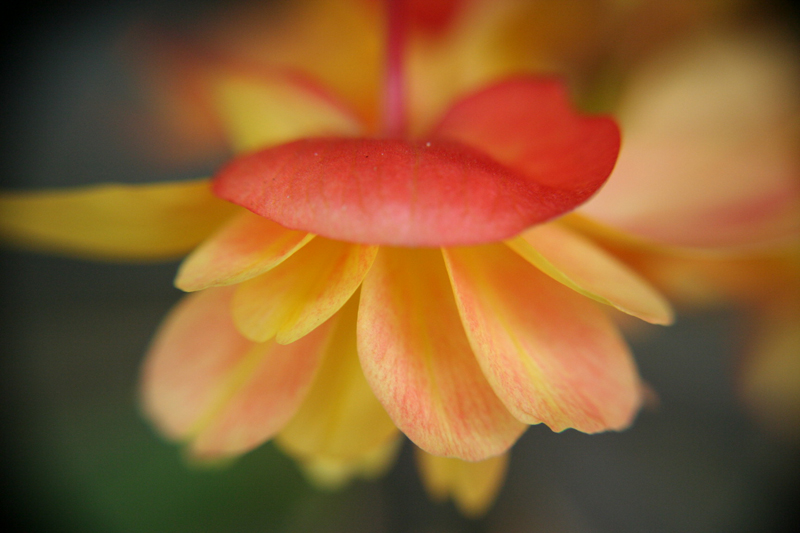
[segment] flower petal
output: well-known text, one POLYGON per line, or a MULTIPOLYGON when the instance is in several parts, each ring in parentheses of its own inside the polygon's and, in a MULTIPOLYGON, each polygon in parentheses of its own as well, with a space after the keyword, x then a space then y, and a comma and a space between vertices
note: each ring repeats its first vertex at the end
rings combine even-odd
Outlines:
POLYGON ((302 406, 295 416, 277 437, 277 443, 295 457, 305 458, 322 456, 328 459, 351 461, 361 457, 393 440, 399 432, 366 382, 359 362, 356 343, 356 320, 358 305, 358 296, 354 296, 337 314, 335 328, 320 370, 302 406))
POLYGON ((204 291, 187 297, 171 314, 155 341, 146 361, 143 376, 143 399, 146 412, 169 437, 188 440, 192 454, 205 458, 243 453, 266 441, 277 433, 296 412, 313 378, 329 338, 327 327, 320 328, 300 341, 286 347, 273 342, 258 344, 248 342, 239 335, 228 317, 227 306, 232 289, 224 288, 204 291))
POLYGON ((353 136, 361 133, 362 128, 356 117, 323 91, 305 80, 285 74, 268 76, 222 70, 214 81, 216 102, 229 139, 236 151, 248 151, 285 143, 306 137, 325 135, 353 136))
POLYGON ((31 248, 97 258, 154 260, 177 257, 189 251, 206 237, 220 224, 237 210, 235 206, 219 200, 211 194, 207 179, 147 185, 102 185, 63 190, 52 190, 33 192, 3 192, 0 196, 0 239, 31 248))
POLYGON ((281 5, 260 2, 231 5, 226 8, 224 17, 207 26, 213 49, 226 51, 228 55, 268 69, 285 68, 307 73, 345 99, 371 122, 375 122, 383 71, 383 28, 380 11, 362 0, 308 0, 281 5))
POLYGON ((800 380, 800 309, 800 280, 794 279, 794 287, 788 286, 783 297, 769 303, 758 318, 754 337, 739 370, 739 393, 749 410, 766 429, 778 436, 791 438, 795 443, 800 435, 800 390, 797 385, 800 380))
POLYGON ((357 458, 346 460, 324 456, 315 456, 299 459, 300 466, 309 481, 315 486, 322 489, 340 489, 355 477, 359 477, 367 479, 375 479, 386 473, 396 460, 402 440, 398 439, 393 439, 357 458))
POLYGON ((358 351, 367 381, 397 426, 420 447, 433 454, 479 461, 507 450, 524 430, 525 426, 513 418, 494 393, 484 377, 470 348, 458 315, 439 251, 382 248, 363 284, 358 320, 358 351))
POLYGON ((611 322, 593 302, 551 279, 503 245, 496 245, 445 250, 445 258, 455 292, 457 304, 471 344, 485 375, 508 409, 519 419, 531 424, 543 422, 556 432, 571 427, 588 433, 627 427, 640 404, 640 387, 637 373, 628 349, 611 322))
POLYGON ((144 363, 141 384, 143 409, 147 415, 168 438, 175 440, 186 438, 196 421, 211 409, 220 377, 229 374, 253 345, 236 331, 230 318, 228 309, 232 292, 230 287, 199 292, 182 299, 164 321, 152 344, 144 363))
POLYGON ((450 496, 463 514, 474 519, 484 514, 495 500, 504 480, 508 465, 508 454, 503 454, 478 462, 468 462, 458 459, 433 456, 417 448, 416 458, 421 478, 428 494, 435 500, 444 501, 450 496))
POLYGON ((507 241, 508 245, 525 259, 551 277, 584 295, 651 323, 668 324, 672 322, 673 316, 669 303, 648 283, 622 263, 587 239, 572 231, 556 224, 547 224, 531 228, 518 237, 507 241))
POLYGON ((561 214, 576 207, 586 200, 604 184, 615 165, 620 146, 620 134, 616 123, 611 118, 581 116, 572 108, 564 85, 552 79, 518 77, 499 83, 462 100, 453 107, 433 131, 434 136, 457 140, 484 152, 495 160, 527 177, 529 181, 542 187, 546 197, 541 200, 549 213, 535 222, 561 214))
POLYGON ((712 34, 683 44, 633 73, 618 113, 625 130, 625 143, 612 179, 581 211, 610 225, 660 243, 676 246, 707 248, 739 248, 796 242, 800 229, 800 160, 797 156, 797 114, 800 77, 795 50, 782 38, 765 38, 757 33, 743 38, 712 34))
POLYGON ((214 179, 214 194, 288 227, 348 242, 421 247, 489 242, 511 237, 533 224, 548 219, 576 206, 578 196, 546 186, 513 171, 466 145, 449 140, 411 141, 392 139, 362 139, 316 138, 293 142, 240 157, 221 170, 214 179))
POLYGON ((183 291, 194 291, 216 286, 239 283, 274 268, 314 237, 310 234, 288 230, 269 220, 249 212, 244 211, 208 239, 185 259, 181 265, 174 284, 183 291))
POLYGON ((278 343, 285 344, 293 342, 323 323, 342 307, 358 288, 371 265, 377 252, 377 247, 344 243, 318 237, 294 254, 292 258, 268 272, 241 284, 233 298, 232 311, 235 323, 241 332, 250 339, 260 342, 265 341, 275 336, 278 343))

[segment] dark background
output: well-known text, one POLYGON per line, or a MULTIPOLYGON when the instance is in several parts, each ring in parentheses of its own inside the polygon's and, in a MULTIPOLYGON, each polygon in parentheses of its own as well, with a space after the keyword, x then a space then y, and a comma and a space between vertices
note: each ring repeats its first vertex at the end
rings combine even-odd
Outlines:
MULTIPOLYGON (((659 407, 643 411, 633 428, 625 432, 590 436, 571 431, 556 435, 543 427, 532 427, 514 448, 508 479, 494 508, 479 522, 462 519, 450 504, 431 504, 423 494, 408 445, 391 474, 376 482, 357 482, 340 493, 311 490, 291 461, 267 444, 225 468, 199 469, 185 465, 179 449, 158 437, 137 411, 136 384, 140 360, 159 321, 181 294, 171 286, 177 263, 138 265, 106 264, 6 250, 0 252, 2 271, 0 371, 4 521, 20 530, 35 532, 307 532, 318 531, 435 532, 480 531, 604 532, 737 532, 788 531, 797 521, 799 445, 767 434, 747 415, 735 391, 737 358, 747 341, 749 323, 743 309, 718 308, 699 314, 686 314, 670 329, 647 328, 633 343, 642 375, 660 395, 659 407)), ((179 28, 221 2, 140 1, 136 2, 24 2, 7 7, 1 39, 1 142, 0 183, 4 189, 29 189, 111 181, 142 182, 205 176, 222 161, 221 153, 181 166, 167 167, 143 156, 120 129, 121 110, 139 106, 132 72, 118 57, 118 39, 133 22, 148 21, 179 28)), ((771 9, 796 23, 796 11, 788 4, 774 3, 771 9)))

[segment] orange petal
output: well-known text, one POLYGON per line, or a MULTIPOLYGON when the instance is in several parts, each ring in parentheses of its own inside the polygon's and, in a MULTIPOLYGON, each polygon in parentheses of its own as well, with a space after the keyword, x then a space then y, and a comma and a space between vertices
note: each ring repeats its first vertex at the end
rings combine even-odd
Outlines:
POLYGON ((236 151, 247 151, 285 143, 302 138, 321 135, 354 136, 363 131, 356 117, 322 90, 307 81, 285 75, 266 76, 240 70, 236 71, 221 71, 215 81, 214 86, 217 106, 230 140, 236 151))
POLYGON ((357 289, 370 267, 377 251, 377 247, 349 244, 317 237, 299 251, 288 261, 268 272, 241 284, 234 297, 232 311, 237 326, 246 337, 259 342, 275 337, 278 343, 285 344, 295 341, 325 321, 341 308, 357 289))
POLYGON ((194 455, 205 458, 243 453, 268 440, 284 426, 298 408, 311 382, 328 339, 327 328, 321 328, 301 341, 286 347, 273 342, 258 344, 249 342, 237 333, 227 311, 231 288, 205 290, 185 298, 170 315, 157 337, 148 355, 143 372, 143 399, 145 412, 169 438, 187 440, 194 455))
POLYGON ((62 190, 50 190, 34 192, 5 192, 0 195, 0 239, 39 250, 52 251, 94 258, 147 260, 173 258, 185 254, 205 238, 221 223, 239 209, 233 205, 218 199, 211 194, 207 180, 143 185, 101 185, 62 190))
POLYGON ((468 462, 458 459, 433 456, 417 448, 416 452, 417 462, 422 481, 428 493, 434 500, 443 501, 451 497, 464 515, 475 519, 486 513, 496 498, 502 486, 508 466, 508 453, 477 462, 468 462))
POLYGON ((145 360, 142 373, 142 396, 143 408, 147 415, 168 438, 175 440, 186 438, 195 422, 206 412, 210 410, 216 395, 216 388, 221 376, 229 374, 253 345, 235 330, 229 315, 228 309, 232 291, 229 287, 205 291, 183 298, 164 321, 145 360))
POLYGON ((320 328, 299 341, 288 345, 280 345, 272 341, 255 345, 226 379, 216 400, 216 408, 199 421, 191 446, 192 453, 200 458, 243 453, 267 441, 279 432, 297 411, 313 378, 328 338, 326 328, 320 328))
POLYGON ((525 426, 513 418, 494 393, 483 375, 471 350, 461 324, 440 254, 434 250, 382 248, 363 284, 358 320, 358 351, 367 381, 397 426, 420 447, 434 454, 479 461, 507 450, 524 430, 525 426))
POLYGON ((214 286, 234 284, 256 276, 273 268, 283 261, 308 242, 314 236, 306 233, 288 230, 269 220, 249 212, 244 211, 205 242, 183 261, 174 284, 183 291, 194 291, 214 286))
POLYGON ((295 416, 277 437, 277 443, 295 457, 305 458, 322 456, 330 460, 353 461, 394 440, 399 432, 370 388, 361 369, 356 346, 356 318, 359 298, 355 296, 337 313, 335 329, 320 370, 302 406, 295 416))
POLYGON ((584 295, 651 323, 668 324, 672 322, 673 316, 669 303, 648 283, 622 263, 584 237, 557 224, 546 224, 531 228, 518 237, 507 241, 508 245, 525 259, 551 277, 584 295))
POLYGON ((628 349, 611 322, 593 302, 549 278, 506 247, 498 244, 479 247, 445 249, 445 257, 462 320, 481 367, 498 396, 517 418, 528 423, 543 422, 556 431, 572 427, 585 432, 621 429, 629 425, 639 406, 640 400, 638 376, 628 349))

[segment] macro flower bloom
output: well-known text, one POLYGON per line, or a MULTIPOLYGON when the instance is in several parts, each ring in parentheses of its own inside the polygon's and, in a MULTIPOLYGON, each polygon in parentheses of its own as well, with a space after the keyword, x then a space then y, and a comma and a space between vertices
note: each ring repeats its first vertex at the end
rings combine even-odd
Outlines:
POLYGON ((405 17, 399 3, 389 2, 383 113, 344 100, 306 75, 280 68, 263 72, 232 62, 210 60, 215 79, 209 87, 241 153, 210 180, 142 186, 104 186, 64 192, 6 193, 0 199, 0 230, 5 238, 32 246, 119 258, 168 258, 195 248, 181 265, 175 284, 190 294, 173 309, 156 336, 144 366, 142 392, 145 413, 168 438, 185 442, 193 456, 210 459, 241 454, 272 438, 318 479, 332 483, 354 473, 379 471, 394 455, 399 429, 421 449, 420 463, 432 493, 451 494, 468 511, 477 512, 490 502, 504 471, 507 451, 529 424, 544 423, 557 432, 571 427, 589 433, 627 428, 640 406, 641 388, 631 354, 599 302, 656 324, 671 321, 670 307, 647 282, 570 226, 557 220, 587 200, 603 185, 614 167, 621 139, 616 124, 607 117, 585 116, 572 109, 564 86, 556 80, 522 75, 506 77, 457 97, 437 118, 409 111, 403 51, 415 19, 405 17))

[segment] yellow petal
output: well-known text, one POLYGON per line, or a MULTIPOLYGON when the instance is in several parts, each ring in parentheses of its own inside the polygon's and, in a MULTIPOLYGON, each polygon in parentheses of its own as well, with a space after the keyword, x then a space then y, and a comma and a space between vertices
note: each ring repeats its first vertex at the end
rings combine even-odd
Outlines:
POLYGON ((195 250, 182 263, 176 278, 175 285, 183 291, 194 291, 211 287, 238 283, 256 276, 273 268, 307 243, 314 235, 286 229, 276 223, 247 211, 243 211, 195 250))
POLYGON ((146 360, 143 375, 143 398, 145 411, 169 437, 187 441, 192 455, 205 459, 244 453, 271 438, 286 424, 299 407, 311 383, 330 338, 326 327, 320 328, 297 343, 285 346, 270 342, 257 344, 249 342, 237 333, 229 317, 228 306, 232 290, 228 288, 216 288, 194 294, 184 299, 169 316, 155 340, 146 360))
POLYGON ((218 199, 212 195, 206 180, 144 185, 123 185, 113 184, 84 187, 66 190, 51 190, 35 192, 5 192, 0 195, 0 239, 34 249, 94 258, 147 260, 173 258, 185 254, 205 238, 219 225, 240 208, 218 199))
POLYGON ((445 249, 445 257, 462 320, 480 365, 496 393, 518 419, 532 424, 543 422, 556 432, 571 427, 586 432, 594 432, 627 427, 637 411, 641 400, 638 376, 629 351, 610 320, 595 303, 551 279, 503 245, 495 244, 477 247, 445 249))
POLYGON ((250 339, 260 342, 275 337, 278 343, 285 344, 295 341, 332 316, 355 292, 372 264, 378 247, 345 243, 317 237, 287 260, 268 272, 241 284, 233 299, 232 310, 235 322, 240 331, 250 339))
POLYGON ((216 21, 210 28, 216 41, 211 44, 225 51, 232 57, 254 65, 306 73, 340 95, 363 116, 372 122, 376 120, 377 100, 380 90, 383 71, 383 26, 380 11, 362 0, 301 0, 280 6, 269 3, 243 3, 239 9, 231 7, 226 9, 224 20, 216 21))
POLYGON ((226 71, 215 80, 215 94, 218 108, 231 143, 236 151, 248 151, 284 143, 306 137, 331 135, 342 136, 355 136, 361 132, 361 127, 356 117, 327 95, 309 84, 280 75, 268 76, 250 76, 233 74, 226 71))
POLYGON ((473 518, 479 517, 488 511, 501 489, 508 465, 508 453, 477 462, 468 462, 458 459, 433 456, 417 448, 416 459, 423 483, 429 495, 435 500, 444 501, 451 497, 464 515, 473 518))
POLYGON ((784 290, 784 297, 771 302, 768 308, 763 310, 758 322, 754 340, 750 344, 748 352, 739 372, 740 392, 750 411, 765 428, 777 436, 792 439, 796 442, 800 439, 800 348, 800 287, 796 278, 795 285, 784 290))
POLYGON ((356 343, 356 319, 359 295, 355 295, 336 315, 333 337, 323 358, 321 368, 299 411, 277 437, 277 443, 290 454, 299 458, 305 458, 322 456, 332 460, 353 461, 394 440, 399 432, 380 403, 375 397, 363 374, 358 357, 356 343))
POLYGON ((526 427, 513 418, 489 386, 471 350, 459 318, 440 252, 436 250, 390 248, 382 247, 374 264, 363 283, 358 319, 358 352, 367 381, 397 426, 417 445, 433 454, 479 460, 508 450, 526 427))
POLYGON ((384 475, 394 463, 400 449, 401 439, 396 437, 355 459, 346 460, 321 456, 313 456, 300 459, 300 465, 309 482, 318 488, 330 490, 342 488, 355 477, 374 479, 384 475))
POLYGON ((651 323, 668 324, 672 322, 673 316, 669 303, 648 283, 622 263, 587 239, 564 227, 552 223, 533 227, 514 239, 507 241, 508 245, 525 259, 551 277, 584 295, 651 323))

